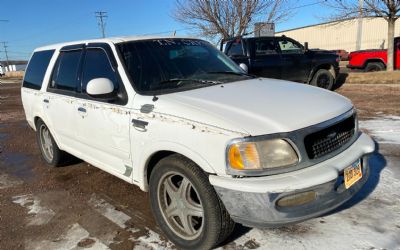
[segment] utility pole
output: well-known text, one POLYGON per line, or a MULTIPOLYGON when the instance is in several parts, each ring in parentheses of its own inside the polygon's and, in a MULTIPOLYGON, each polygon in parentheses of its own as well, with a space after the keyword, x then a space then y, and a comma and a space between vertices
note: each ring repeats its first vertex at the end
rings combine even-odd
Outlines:
POLYGON ((101 30, 102 36, 104 39, 105 37, 105 24, 106 26, 105 20, 108 16, 107 17, 107 12, 103 11, 97 11, 96 10, 95 15, 98 21, 98 24, 101 30))
MULTIPOLYGON (((6 60, 7 63, 7 67, 9 65, 8 54, 7 49, 8 45, 7 47, 6 42, 3 42, 5 54, 6 54, 7 62, 6 60)), ((0 19, 0 22, 9 22, 9 20, 4 19, 0 19)))
POLYGON ((3 44, 4 50, 6 56, 7 68, 9 65, 9 61, 7 48, 8 48, 7 42, 3 41, 4 42, 0 42, 3 44))
POLYGON ((363 8, 364 0, 359 0, 359 11, 358 26, 357 35, 356 46, 356 50, 360 50, 361 49, 362 37, 363 19, 363 8))

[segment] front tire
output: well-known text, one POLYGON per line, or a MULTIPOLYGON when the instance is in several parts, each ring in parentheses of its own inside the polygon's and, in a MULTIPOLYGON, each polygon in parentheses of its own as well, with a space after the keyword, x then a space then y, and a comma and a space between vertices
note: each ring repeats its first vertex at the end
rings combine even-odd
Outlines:
POLYGON ((151 173, 149 185, 150 202, 153 213, 158 224, 162 230, 166 235, 177 247, 185 249, 208 249, 212 248, 226 239, 230 234, 234 227, 234 223, 219 198, 214 189, 210 184, 206 174, 194 163, 185 157, 178 155, 171 155, 159 161, 151 173))
POLYGON ((334 76, 332 74, 329 70, 323 69, 319 69, 314 75, 310 83, 311 85, 329 90, 331 90, 334 84, 335 80, 334 76))
POLYGON ((49 165, 55 167, 61 165, 64 156, 64 152, 60 150, 56 143, 47 126, 43 121, 39 119, 36 124, 36 137, 38 145, 41 151, 41 155, 44 161, 49 165))

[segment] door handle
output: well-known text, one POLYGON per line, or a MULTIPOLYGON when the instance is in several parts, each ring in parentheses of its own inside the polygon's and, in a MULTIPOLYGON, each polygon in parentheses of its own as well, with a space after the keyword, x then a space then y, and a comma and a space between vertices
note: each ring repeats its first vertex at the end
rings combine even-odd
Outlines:
POLYGON ((49 100, 47 99, 43 99, 44 104, 45 103, 49 103, 49 100))
POLYGON ((141 129, 145 129, 145 128, 148 124, 148 122, 146 121, 136 119, 132 119, 132 123, 134 127, 141 129))
POLYGON ((79 107, 78 110, 80 112, 86 113, 86 109, 82 107, 79 107))

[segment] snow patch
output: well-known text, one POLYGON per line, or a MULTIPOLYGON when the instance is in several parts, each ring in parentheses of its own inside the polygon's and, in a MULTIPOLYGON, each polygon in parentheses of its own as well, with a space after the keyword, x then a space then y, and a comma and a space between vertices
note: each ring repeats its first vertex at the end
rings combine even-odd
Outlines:
POLYGON ((147 233, 148 234, 139 237, 137 238, 130 238, 130 240, 136 243, 135 247, 133 248, 136 250, 152 249, 157 250, 171 249, 174 245, 172 243, 168 241, 164 241, 161 239, 159 234, 147 228, 146 227, 147 233))
POLYGON ((90 245, 83 248, 86 249, 101 250, 110 249, 96 238, 90 237, 90 233, 77 223, 75 223, 69 228, 67 232, 62 235, 57 239, 53 240, 46 240, 38 242, 34 242, 28 241, 26 243, 26 249, 41 250, 49 250, 56 249, 61 250, 82 249, 78 244, 83 240, 87 239, 94 243, 90 245))
POLYGON ((112 205, 104 200, 104 199, 97 197, 94 193, 88 203, 91 206, 98 212, 124 230, 127 226, 124 224, 131 219, 131 217, 121 211, 118 211, 115 206, 112 205))
POLYGON ((20 180, 16 180, 9 177, 8 175, 3 174, 1 175, 0 176, 0 189, 4 189, 16 186, 22 184, 22 181, 20 180))
MULTIPOLYGON (((394 174, 393 169, 398 167, 399 157, 385 157, 386 165, 380 173, 372 169, 371 179, 377 178, 377 187, 365 198, 357 203, 357 196, 352 199, 348 208, 344 207, 340 210, 326 216, 310 220, 297 224, 275 229, 251 229, 233 242, 224 247, 228 249, 232 248, 245 249, 250 249, 254 246, 259 246, 259 249, 350 249, 400 249, 400 192, 400 183, 398 179, 394 174)), ((367 182, 366 186, 358 193, 361 197, 369 192, 371 183, 367 182)), ((371 168, 377 167, 377 163, 374 159, 370 164, 371 168)))
POLYGON ((12 199, 13 203, 19 204, 20 205, 28 209, 28 215, 33 215, 29 220, 28 226, 29 225, 41 225, 46 224, 52 219, 55 214, 56 213, 52 210, 48 208, 44 207, 40 205, 41 201, 39 198, 30 194, 26 194, 28 195, 14 196, 12 199))
POLYGON ((395 116, 385 116, 379 117, 369 120, 359 121, 359 127, 362 129, 366 129, 379 143, 383 143, 396 144, 400 145, 400 116, 395 116))

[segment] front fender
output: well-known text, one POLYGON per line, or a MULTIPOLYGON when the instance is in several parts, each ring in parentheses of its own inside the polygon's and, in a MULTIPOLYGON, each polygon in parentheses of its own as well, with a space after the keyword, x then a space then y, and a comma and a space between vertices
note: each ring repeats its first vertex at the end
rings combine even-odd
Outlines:
POLYGON ((140 188, 144 191, 148 190, 147 176, 147 172, 148 164, 151 158, 157 153, 161 151, 167 151, 183 155, 194 162, 204 171, 208 173, 214 173, 216 172, 209 162, 205 158, 197 152, 184 145, 175 142, 169 141, 155 141, 141 149, 142 152, 136 161, 134 156, 134 160, 133 167, 137 166, 137 170, 134 178, 134 182, 138 183, 140 188))

